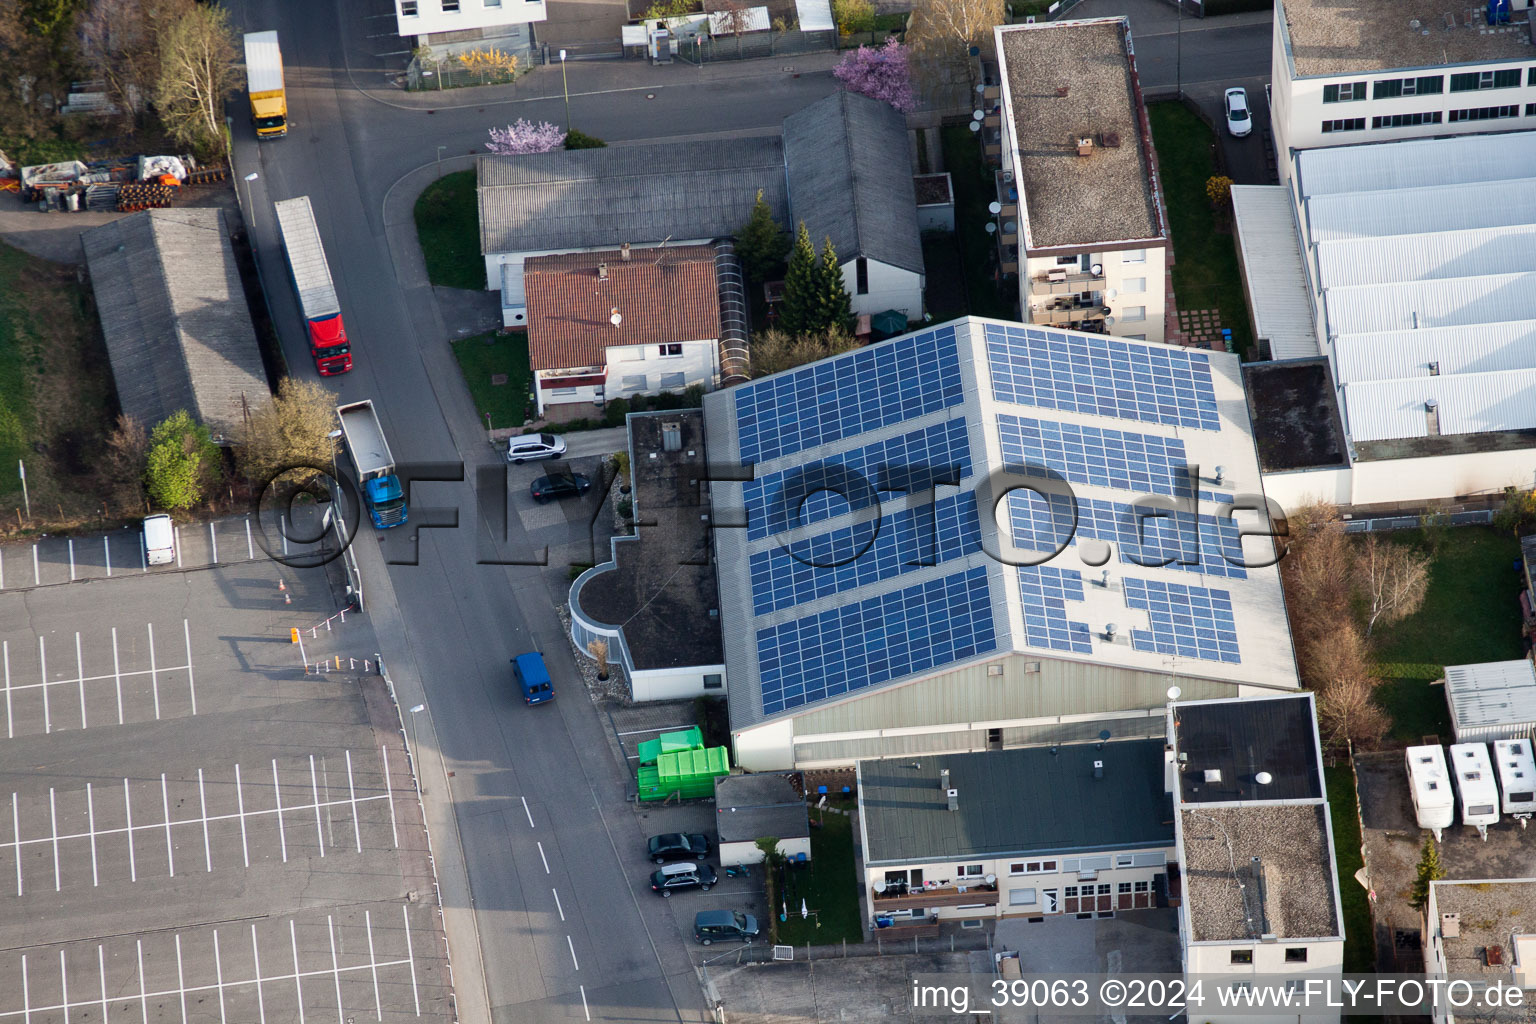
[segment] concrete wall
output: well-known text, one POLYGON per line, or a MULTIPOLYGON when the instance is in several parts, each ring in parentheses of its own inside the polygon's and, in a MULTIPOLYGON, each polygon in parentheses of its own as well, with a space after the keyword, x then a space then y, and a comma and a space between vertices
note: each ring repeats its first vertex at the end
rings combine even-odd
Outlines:
POLYGON ((401 37, 410 37, 545 21, 547 16, 544 0, 461 0, 445 4, 444 0, 417 0, 415 6, 417 13, 412 16, 403 13, 410 8, 400 0, 395 0, 397 31, 401 37), (445 11, 445 6, 458 8, 445 11))
POLYGON ((733 746, 737 766, 752 771, 783 770, 793 768, 793 747, 794 725, 793 719, 784 718, 745 730, 734 732, 733 746))
POLYGON ((845 286, 852 300, 854 315, 871 315, 892 309, 904 312, 910 321, 922 319, 924 279, 922 275, 873 260, 866 260, 868 292, 861 294, 857 291, 856 259, 848 259, 842 263, 842 272, 845 286))
POLYGON ((1348 466, 1336 468, 1312 469, 1263 474, 1262 485, 1265 495, 1288 512, 1321 501, 1339 505, 1351 505, 1351 488, 1352 472, 1348 466))
POLYGON ((678 699, 700 696, 725 696, 727 691, 724 687, 711 689, 705 688, 705 675, 718 675, 721 683, 725 683, 725 666, 713 665, 660 670, 642 670, 631 673, 632 699, 637 702, 678 699))
POLYGON ((535 373, 538 409, 541 413, 553 406, 580 404, 600 404, 608 400, 658 394, 664 391, 679 392, 696 383, 712 390, 719 377, 719 347, 717 339, 682 342, 682 355, 663 356, 659 345, 631 346, 615 346, 607 350, 606 384, 601 390, 596 386, 584 386, 567 389, 544 388, 541 382, 551 378, 551 370, 535 373), (664 375, 683 374, 683 382, 663 386, 664 375), (627 387, 625 378, 644 378, 643 385, 632 379, 627 387))
MULTIPOLYGON (((721 867, 763 863, 765 858, 754 842, 743 842, 721 843, 717 849, 721 867)), ((787 857, 793 859, 798 858, 802 853, 808 862, 812 856, 809 836, 793 839, 781 839, 777 849, 787 857)))

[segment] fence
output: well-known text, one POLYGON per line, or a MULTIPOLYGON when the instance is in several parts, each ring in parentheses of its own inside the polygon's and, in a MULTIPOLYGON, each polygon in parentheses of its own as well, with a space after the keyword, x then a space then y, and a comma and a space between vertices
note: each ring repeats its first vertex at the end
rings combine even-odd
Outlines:
POLYGON ((439 58, 427 58, 413 57, 406 70, 406 88, 411 91, 434 90, 512 83, 532 65, 526 55, 518 55, 518 67, 512 70, 500 69, 469 69, 454 57, 450 55, 439 58))
MULTIPOLYGON (((1365 519, 1352 519, 1345 522, 1345 533, 1369 533, 1422 528, 1426 523, 1426 519, 1432 518, 1431 514, 1365 519)), ((1491 509, 1450 513, 1434 517, 1451 526, 1492 524, 1495 514, 1491 509)))
POLYGON ((709 958, 709 965, 717 962, 733 964, 768 963, 776 960, 802 961, 881 956, 967 952, 974 952, 993 949, 993 922, 989 921, 985 927, 973 929, 962 929, 953 925, 944 933, 936 935, 897 935, 902 929, 876 929, 868 942, 813 946, 809 945, 777 946, 762 940, 709 958))
POLYGON ((808 32, 791 30, 781 33, 771 31, 747 33, 739 36, 723 35, 713 37, 702 35, 681 39, 678 43, 677 58, 697 65, 724 60, 752 59, 765 57, 836 50, 838 43, 836 31, 808 32))

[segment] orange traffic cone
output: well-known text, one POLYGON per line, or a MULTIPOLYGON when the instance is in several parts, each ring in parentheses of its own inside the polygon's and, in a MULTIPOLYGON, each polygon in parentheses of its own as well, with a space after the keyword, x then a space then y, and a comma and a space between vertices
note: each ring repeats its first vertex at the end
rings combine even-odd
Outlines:
POLYGON ((280 592, 286 591, 286 586, 284 581, 280 577, 279 584, 279 588, 280 592))

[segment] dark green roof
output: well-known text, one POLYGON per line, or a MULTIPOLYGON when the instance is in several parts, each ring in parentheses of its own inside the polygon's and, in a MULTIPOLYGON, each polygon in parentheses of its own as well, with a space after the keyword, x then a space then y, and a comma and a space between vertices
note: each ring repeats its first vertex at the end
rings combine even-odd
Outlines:
POLYGON ((1174 844, 1171 800, 1164 787, 1164 746, 1161 740, 1126 740, 1055 747, 1037 747, 942 756, 923 755, 859 762, 861 811, 869 843, 864 855, 868 864, 899 863, 1037 853, 1067 854, 1174 844), (950 811, 939 777, 942 769, 950 770, 948 786, 958 791, 958 810, 950 811), (1102 778, 1095 778, 1094 761, 1103 761, 1102 778))

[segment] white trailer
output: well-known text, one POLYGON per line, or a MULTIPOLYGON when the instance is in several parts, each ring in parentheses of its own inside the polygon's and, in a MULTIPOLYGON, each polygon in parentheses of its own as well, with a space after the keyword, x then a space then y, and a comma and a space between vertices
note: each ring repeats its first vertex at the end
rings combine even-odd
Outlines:
POLYGON ((1536 810, 1536 759, 1530 739, 1500 740, 1495 742, 1495 758, 1498 780, 1503 799, 1502 806, 1503 812, 1513 816, 1524 829, 1536 810))
POLYGON ((1455 823, 1455 798, 1445 761, 1443 748, 1437 744, 1409 747, 1406 751, 1406 762, 1417 823, 1420 828, 1431 830, 1438 842, 1442 837, 1442 831, 1455 823))
POLYGON ((1461 817, 1463 825, 1474 827, 1486 842, 1488 826, 1498 822, 1500 800, 1487 743, 1462 743, 1450 745, 1451 767, 1460 799, 1461 817))

